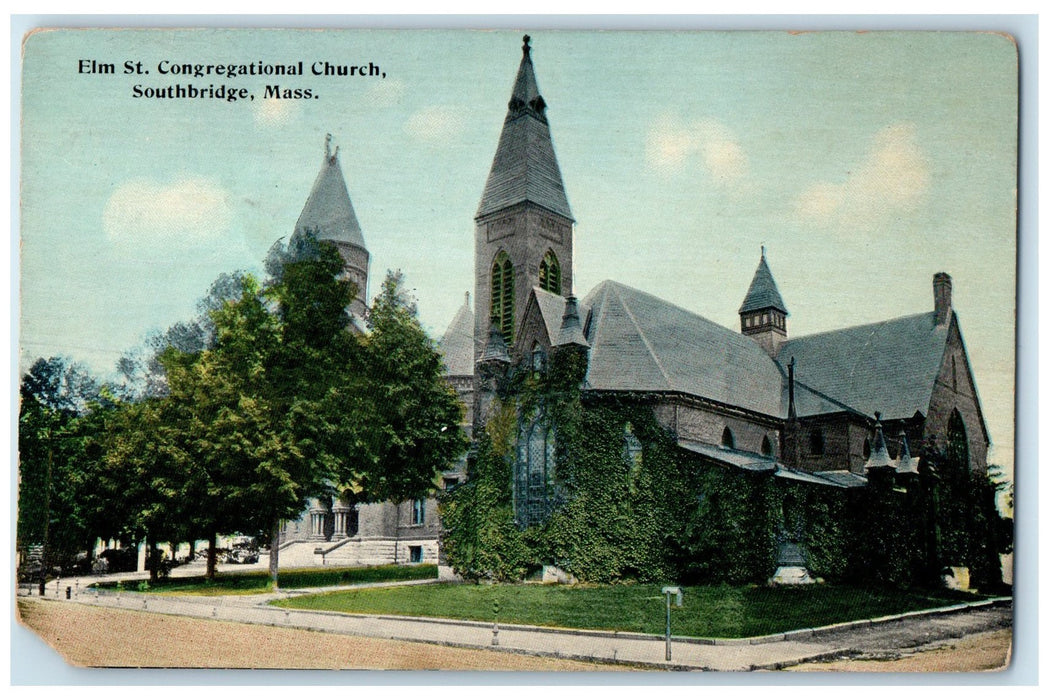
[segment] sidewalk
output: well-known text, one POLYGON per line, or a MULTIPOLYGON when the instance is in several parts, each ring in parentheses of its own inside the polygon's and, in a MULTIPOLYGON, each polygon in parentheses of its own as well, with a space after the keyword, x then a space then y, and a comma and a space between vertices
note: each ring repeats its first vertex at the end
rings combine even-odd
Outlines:
MULTIPOLYGON (((1011 599, 1002 599, 851 623, 749 639, 724 640, 673 638, 671 662, 666 660, 665 638, 644 634, 559 629, 450 620, 282 609, 268 605, 271 600, 312 592, 401 584, 385 583, 240 596, 160 596, 129 592, 86 590, 83 578, 79 586, 71 585, 70 598, 73 602, 131 610, 317 631, 586 660, 625 663, 669 669, 723 671, 772 670, 804 662, 846 654, 882 650, 893 651, 1007 625, 1011 622, 1011 599)), ((56 591, 52 583, 46 597, 65 601, 65 583, 56 591)), ((414 581, 408 585, 424 585, 433 581, 414 581)))

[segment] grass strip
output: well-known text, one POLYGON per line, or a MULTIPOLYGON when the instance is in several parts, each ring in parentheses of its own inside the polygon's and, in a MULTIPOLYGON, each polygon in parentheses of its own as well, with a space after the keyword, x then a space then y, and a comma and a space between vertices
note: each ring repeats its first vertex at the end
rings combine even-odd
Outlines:
MULTIPOLYGON (((532 584, 510 585, 438 584, 423 586, 365 589, 294 597, 271 603, 282 607, 343 612, 433 617, 557 627, 661 634, 665 632, 666 604, 659 585, 641 584, 556 586, 532 584)), ((821 585, 790 587, 736 586, 722 585, 684 587, 684 607, 671 609, 673 635, 722 638, 749 637, 944 606, 979 599, 973 595, 950 591, 905 591, 821 585)))

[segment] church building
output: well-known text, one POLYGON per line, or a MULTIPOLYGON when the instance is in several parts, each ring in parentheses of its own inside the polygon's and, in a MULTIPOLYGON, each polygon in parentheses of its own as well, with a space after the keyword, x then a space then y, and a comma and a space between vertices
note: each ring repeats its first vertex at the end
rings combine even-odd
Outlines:
MULTIPOLYGON (((739 309, 739 329, 730 329, 638 289, 608 279, 577 300, 573 286, 573 218, 554 148, 544 100, 538 87, 527 36, 495 155, 475 219, 475 352, 480 367, 531 365, 538 369, 558 347, 576 346, 587 356, 582 396, 617 396, 650 404, 659 423, 677 440, 678 447, 729 468, 772 472, 779 478, 843 488, 863 487, 870 468, 887 467, 900 473, 916 470, 916 455, 926 446, 962 445, 971 471, 985 472, 989 439, 952 297, 951 276, 941 272, 933 277, 929 310, 876 323, 799 337, 789 336, 787 305, 774 279, 765 249, 739 309)), ((514 488, 534 482, 532 450, 521 449, 515 467, 514 488)), ((538 516, 532 497, 515 493, 518 522, 528 524, 538 516)), ((486 399, 480 377, 475 384, 475 431, 485 419, 486 399)))
MULTIPOLYGON (((336 498, 313 498, 300 519, 286 522, 282 528, 280 561, 284 566, 369 565, 397 563, 437 563, 439 524, 435 498, 424 498, 398 503, 358 503, 348 490, 336 498)), ((333 243, 343 257, 345 277, 356 285, 358 292, 349 309, 351 322, 358 332, 363 332, 367 311, 369 262, 370 258, 338 159, 338 148, 332 151, 328 134, 320 171, 295 226, 295 233, 311 232, 317 239, 333 243)), ((457 339, 474 324, 468 298, 453 321, 441 349, 445 357, 449 381, 467 402, 471 393, 472 357, 457 339)), ((442 475, 441 483, 446 489, 454 486, 462 477, 460 467, 454 465, 442 475)))
MULTIPOLYGON (((489 418, 494 394, 488 378, 520 366, 541 373, 554 352, 568 348, 585 358, 582 398, 616 397, 646 405, 678 447, 707 463, 742 472, 764 472, 779 480, 842 489, 865 488, 872 468, 903 474, 917 471, 917 456, 927 447, 960 446, 971 471, 985 473, 989 439, 952 296, 952 280, 946 272, 934 275, 929 308, 904 317, 800 337, 789 335, 788 309, 764 248, 739 309, 739 328, 728 328, 638 289, 607 279, 578 299, 573 281, 574 219, 553 144, 546 103, 538 86, 527 35, 499 140, 474 219, 474 285, 440 342, 449 380, 465 405, 467 431, 477 435, 489 418)), ((359 504, 338 498, 313 501, 303 518, 284 527, 281 561, 291 565, 438 562, 440 527, 434 498, 404 503, 359 504)), ((335 243, 346 262, 345 275, 357 284, 360 296, 350 307, 358 327, 366 312, 369 254, 335 153, 327 145, 321 170, 295 227, 335 243)), ((557 473, 553 431, 535 433, 521 425, 513 467, 513 508, 520 528, 543 522, 558 504, 551 491, 557 473)), ((443 474, 443 487, 453 488, 467 477, 465 462, 443 474)))

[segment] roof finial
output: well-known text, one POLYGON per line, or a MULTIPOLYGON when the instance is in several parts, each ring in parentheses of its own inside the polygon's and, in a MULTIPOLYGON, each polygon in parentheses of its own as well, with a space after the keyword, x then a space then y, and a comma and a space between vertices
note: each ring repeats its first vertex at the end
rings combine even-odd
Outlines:
POLYGON ((332 134, 328 133, 325 137, 325 158, 330 159, 332 155, 331 150, 332 134))
POLYGON ((761 258, 765 260, 766 254, 766 249, 764 244, 762 244, 761 247, 761 258))
POLYGON ((530 36, 526 34, 523 38, 523 43, 522 50, 525 56, 530 56, 530 36))

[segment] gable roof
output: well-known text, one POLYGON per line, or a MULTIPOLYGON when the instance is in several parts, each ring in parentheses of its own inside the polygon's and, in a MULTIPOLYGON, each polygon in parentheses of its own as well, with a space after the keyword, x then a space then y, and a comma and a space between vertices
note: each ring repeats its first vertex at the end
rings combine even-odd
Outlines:
POLYGON ((787 310, 767 264, 763 247, 761 258, 747 293, 738 313, 745 313, 767 308, 774 308, 786 314, 787 310))
POLYGON ((347 243, 366 250, 361 228, 352 205, 338 160, 338 148, 334 153, 326 153, 321 169, 314 183, 310 194, 295 226, 296 232, 303 232, 307 229, 315 233, 318 240, 328 240, 347 243))
POLYGON ((680 392, 771 416, 784 416, 784 376, 774 361, 751 339, 658 298, 612 281, 605 281, 598 285, 583 301, 592 310, 587 339, 591 346, 586 388, 597 390, 680 392))
MULTIPOLYGON (((944 357, 949 328, 948 324, 937 326, 934 311, 870 324, 790 339, 781 346, 776 360, 784 367, 795 357, 795 381, 868 416, 879 410, 886 419, 909 418, 918 412, 927 416, 934 384, 944 357)), ((810 415, 819 411, 798 403, 798 415, 810 415)))
POLYGON ((474 315, 467 292, 464 303, 457 311, 439 343, 439 350, 443 356, 447 376, 472 376, 474 372, 474 315))
POLYGON ((545 112, 545 102, 539 93, 526 36, 522 57, 499 142, 476 216, 478 218, 522 202, 531 202, 570 219, 572 215, 555 153, 545 112))

